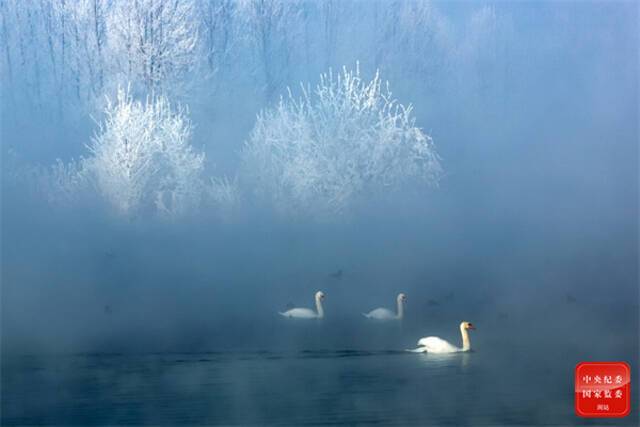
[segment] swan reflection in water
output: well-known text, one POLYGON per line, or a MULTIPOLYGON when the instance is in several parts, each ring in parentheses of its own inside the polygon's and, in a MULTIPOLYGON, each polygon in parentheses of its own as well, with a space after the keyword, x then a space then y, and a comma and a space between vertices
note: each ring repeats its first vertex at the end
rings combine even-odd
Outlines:
POLYGON ((424 367, 430 369, 436 369, 449 367, 454 368, 458 367, 465 373, 470 365, 471 357, 471 352, 443 353, 435 353, 421 352, 419 355, 419 360, 424 363, 424 367))

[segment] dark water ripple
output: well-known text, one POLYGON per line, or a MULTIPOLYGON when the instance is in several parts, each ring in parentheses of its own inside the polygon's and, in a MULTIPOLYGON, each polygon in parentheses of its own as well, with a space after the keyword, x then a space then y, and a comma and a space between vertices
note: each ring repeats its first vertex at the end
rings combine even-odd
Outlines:
MULTIPOLYGON (((332 350, 140 354, 89 354, 4 357, 2 367, 2 425, 188 424, 352 425, 356 424, 381 425, 533 425, 579 425, 593 422, 575 417, 573 410, 571 363, 546 363, 542 358, 524 354, 514 360, 513 354, 494 354, 489 351, 441 356, 409 353, 402 351, 366 351, 346 349, 332 350)), ((622 420, 606 420, 597 424, 635 425, 636 415, 622 420)))

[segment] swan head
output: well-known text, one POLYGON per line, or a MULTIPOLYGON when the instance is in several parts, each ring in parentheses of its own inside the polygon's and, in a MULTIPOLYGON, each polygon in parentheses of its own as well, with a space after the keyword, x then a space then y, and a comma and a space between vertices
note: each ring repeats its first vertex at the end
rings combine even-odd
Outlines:
POLYGON ((399 295, 398 293, 397 300, 398 302, 402 302, 406 301, 407 298, 405 294, 404 293, 400 293, 399 295))
POLYGON ((461 331, 464 330, 474 330, 476 329, 474 325, 470 322, 464 321, 462 323, 461 321, 460 327, 461 331))
POLYGON ((325 294, 321 291, 317 291, 315 295, 315 299, 318 301, 323 300, 325 298, 325 294))

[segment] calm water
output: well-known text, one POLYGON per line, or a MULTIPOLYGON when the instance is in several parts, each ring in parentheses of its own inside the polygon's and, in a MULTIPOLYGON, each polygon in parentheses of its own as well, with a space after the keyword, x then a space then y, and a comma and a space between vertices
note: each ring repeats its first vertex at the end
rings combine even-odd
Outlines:
POLYGON ((297 425, 320 424, 553 424, 557 425, 580 424, 634 425, 638 422, 637 413, 623 420, 587 421, 574 417, 572 387, 573 359, 527 355, 525 348, 512 348, 508 353, 486 349, 472 353, 441 356, 415 354, 397 351, 366 352, 353 350, 270 352, 239 352, 131 355, 117 354, 97 354, 5 357, 3 361, 2 394, 2 421, 4 425, 27 424, 282 424, 297 425))

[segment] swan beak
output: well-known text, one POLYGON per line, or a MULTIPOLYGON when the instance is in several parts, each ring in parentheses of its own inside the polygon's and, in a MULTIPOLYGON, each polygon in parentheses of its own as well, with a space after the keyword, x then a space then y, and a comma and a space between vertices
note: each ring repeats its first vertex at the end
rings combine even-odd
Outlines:
POLYGON ((475 326, 471 325, 468 325, 468 329, 472 330, 476 330, 475 326))

